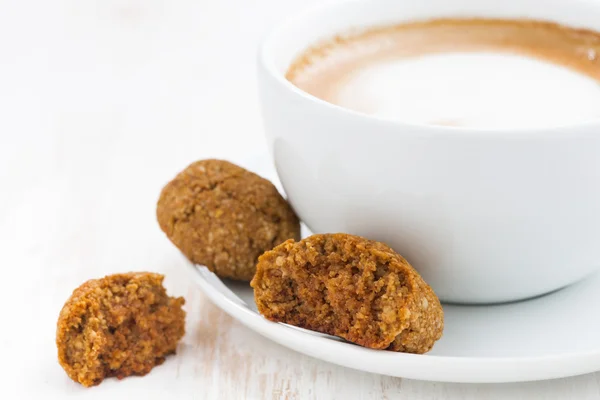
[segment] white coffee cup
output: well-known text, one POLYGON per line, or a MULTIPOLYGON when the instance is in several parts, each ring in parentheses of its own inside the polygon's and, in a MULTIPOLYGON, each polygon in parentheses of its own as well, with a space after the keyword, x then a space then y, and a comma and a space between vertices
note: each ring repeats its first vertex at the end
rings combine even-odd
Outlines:
POLYGON ((258 69, 261 104, 269 147, 289 200, 303 221, 315 232, 346 232, 385 242, 406 258, 423 276, 443 301, 463 303, 491 303, 517 300, 543 294, 576 282, 600 267, 600 120, 552 128, 481 129, 410 124, 355 112, 320 100, 300 90, 285 79, 285 72, 295 57, 312 44, 352 28, 364 28, 441 17, 532 18, 600 31, 600 5, 580 0, 517 0, 501 2, 490 0, 359 0, 321 6, 289 20, 275 28, 260 46, 258 69))

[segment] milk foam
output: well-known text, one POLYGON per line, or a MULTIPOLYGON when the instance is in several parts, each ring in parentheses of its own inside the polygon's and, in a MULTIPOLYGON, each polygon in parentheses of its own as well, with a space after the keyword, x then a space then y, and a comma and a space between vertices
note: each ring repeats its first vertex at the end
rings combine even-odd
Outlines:
POLYGON ((504 128, 556 126, 600 118, 600 82, 564 66, 516 54, 488 52, 429 54, 416 57, 381 60, 351 72, 342 83, 330 94, 332 102, 354 110, 407 122, 425 124, 504 128))
POLYGON ((285 77, 301 89, 323 100, 357 111, 413 123, 486 128, 523 128, 557 126, 600 119, 600 32, 577 29, 546 21, 487 19, 434 19, 369 29, 365 31, 342 35, 309 48, 294 61, 285 77))

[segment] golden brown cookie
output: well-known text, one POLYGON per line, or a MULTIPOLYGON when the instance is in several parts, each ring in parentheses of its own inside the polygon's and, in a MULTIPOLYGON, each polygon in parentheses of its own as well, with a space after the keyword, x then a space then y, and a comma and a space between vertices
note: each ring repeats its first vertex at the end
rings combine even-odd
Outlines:
POLYGON ((156 365, 161 364, 167 355, 174 353, 178 342, 185 333, 185 313, 182 309, 184 298, 168 297, 162 283, 165 276, 158 274, 145 272, 110 275, 100 279, 89 280, 76 289, 61 310, 58 321, 56 339, 59 362, 71 379, 87 387, 99 384, 105 377, 116 377, 120 379, 132 375, 145 375, 156 365))
POLYGON ((160 227, 187 258, 195 263, 204 265, 221 277, 246 281, 250 281, 253 277, 258 256, 290 238, 299 239, 300 233, 299 220, 287 202, 279 193, 272 183, 247 170, 225 161, 217 160, 202 160, 191 164, 163 188, 157 207, 157 217, 160 227))
POLYGON ((385 244, 346 234, 322 234, 309 237, 299 242, 289 240, 264 254, 259 259, 256 275, 251 282, 259 312, 269 320, 285 323, 320 332, 338 336, 365 347, 413 353, 425 353, 431 349, 435 341, 441 337, 443 329, 443 310, 436 295, 409 263, 385 244))

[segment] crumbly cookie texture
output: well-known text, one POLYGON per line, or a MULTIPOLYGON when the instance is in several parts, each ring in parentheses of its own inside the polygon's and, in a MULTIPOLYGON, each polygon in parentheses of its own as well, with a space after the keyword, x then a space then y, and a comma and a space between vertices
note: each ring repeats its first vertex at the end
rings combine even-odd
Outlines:
POLYGON ((443 311, 439 300, 433 291, 407 261, 385 244, 346 234, 321 234, 309 237, 299 242, 289 240, 262 255, 259 259, 256 275, 251 282, 259 312, 269 320, 281 322, 320 332, 338 336, 365 347, 412 353, 426 353, 443 334, 443 311))
POLYGON ((163 188, 157 207, 157 218, 161 228, 169 238, 190 261, 204 265, 221 277, 245 281, 250 281, 254 275, 257 259, 264 251, 269 250, 288 239, 300 239, 300 226, 298 218, 288 203, 279 193, 272 183, 238 166, 222 160, 203 160, 191 164, 163 188))
POLYGON ((182 297, 176 298, 168 296, 162 284, 164 276, 159 274, 143 272, 110 275, 100 279, 89 280, 76 289, 61 310, 57 325, 56 342, 58 349, 58 361, 71 379, 87 387, 99 384, 104 378, 111 377, 123 378, 132 375, 145 375, 156 365, 163 363, 167 355, 175 353, 178 342, 183 336, 185 331, 185 313, 182 308, 185 301, 182 297))

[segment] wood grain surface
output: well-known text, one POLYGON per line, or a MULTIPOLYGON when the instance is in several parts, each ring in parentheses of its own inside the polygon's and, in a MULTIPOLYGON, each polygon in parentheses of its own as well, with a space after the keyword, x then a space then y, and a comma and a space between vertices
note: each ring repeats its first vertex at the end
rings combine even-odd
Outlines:
POLYGON ((600 398, 600 373, 546 382, 498 385, 445 384, 398 379, 350 370, 304 356, 273 343, 247 329, 212 305, 189 279, 183 259, 158 228, 154 213, 160 187, 190 162, 204 157, 221 157, 242 163, 266 151, 257 104, 254 60, 257 41, 270 24, 317 1, 313 0, 178 0, 55 0, 0 1, 0 261, 2 268, 2 315, 0 335, 3 357, 0 367, 0 399, 80 398, 85 399, 415 399, 499 399, 504 398, 585 399, 600 398), (88 390, 70 381, 56 361, 55 324, 59 311, 73 289, 86 280, 117 272, 143 270, 165 273, 169 293, 186 296, 187 332, 177 353, 146 376, 107 381, 88 390))

